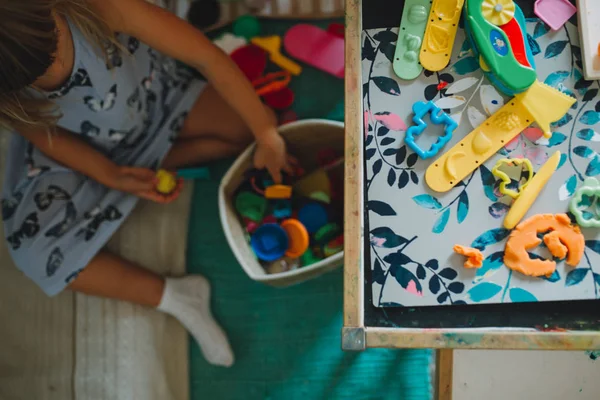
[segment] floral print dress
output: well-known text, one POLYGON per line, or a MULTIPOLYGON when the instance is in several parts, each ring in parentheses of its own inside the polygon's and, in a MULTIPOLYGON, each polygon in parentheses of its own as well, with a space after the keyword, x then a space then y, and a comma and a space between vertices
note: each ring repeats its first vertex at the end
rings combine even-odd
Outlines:
MULTIPOLYGON (((134 38, 124 35, 117 37, 127 51, 122 51, 113 46, 108 49, 110 64, 94 50, 74 24, 69 23, 74 42, 75 58, 72 74, 63 87, 45 95, 59 106, 62 116, 57 125, 74 133, 119 165, 158 168, 181 128, 188 112, 205 86, 205 82, 195 78, 191 70, 160 54, 134 38)), ((136 205, 138 199, 133 195, 113 190, 48 158, 19 134, 13 133, 9 147, 2 199, 2 215, 8 248, 17 266, 49 295, 55 295, 65 288, 102 248, 136 205)))

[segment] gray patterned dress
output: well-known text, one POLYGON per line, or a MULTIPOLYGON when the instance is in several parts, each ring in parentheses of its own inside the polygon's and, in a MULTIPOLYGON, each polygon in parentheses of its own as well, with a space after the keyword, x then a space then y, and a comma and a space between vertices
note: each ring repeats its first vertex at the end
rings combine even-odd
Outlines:
MULTIPOLYGON (((62 87, 46 95, 60 107, 63 116, 57 125, 79 134, 87 142, 119 165, 158 168, 180 129, 187 114, 205 86, 205 82, 194 77, 192 71, 155 51, 132 37, 120 34, 118 38, 130 54, 124 54, 115 47, 109 48, 110 66, 97 54, 74 24, 70 23, 75 49, 75 59, 72 75, 62 87)), ((2 214, 7 244, 17 266, 49 295, 55 295, 65 288, 102 248, 136 205, 137 197, 110 189, 48 158, 20 135, 13 133, 9 148, 2 199, 2 214)))

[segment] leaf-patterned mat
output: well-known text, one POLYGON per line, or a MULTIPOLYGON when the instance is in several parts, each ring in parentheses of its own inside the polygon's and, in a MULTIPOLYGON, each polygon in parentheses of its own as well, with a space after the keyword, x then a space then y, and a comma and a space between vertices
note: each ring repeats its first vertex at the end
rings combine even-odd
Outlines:
MULTIPOLYGON (((522 302, 600 298, 600 230, 584 230, 586 249, 581 263, 575 270, 559 260, 556 272, 549 278, 533 278, 514 273, 503 265, 503 250, 509 231, 501 227, 511 201, 509 197, 501 196, 491 170, 498 159, 504 156, 530 158, 536 171, 555 150, 562 151, 560 166, 528 214, 567 212, 569 197, 586 177, 600 175, 600 108, 599 83, 582 79, 581 53, 577 28, 570 24, 560 31, 552 32, 536 18, 527 22, 528 39, 535 56, 539 79, 578 99, 571 110, 553 126, 553 136, 544 140, 538 127, 531 126, 452 190, 444 194, 432 192, 424 181, 424 172, 432 160, 421 160, 404 145, 404 132, 412 122, 411 106, 416 101, 432 100, 460 123, 446 151, 507 101, 484 77, 460 29, 449 68, 437 73, 425 72, 415 81, 403 81, 395 76, 391 67, 397 35, 393 29, 363 31, 362 55, 365 126, 365 189, 367 193, 367 224, 370 236, 370 247, 367 252, 370 262, 374 305, 380 307, 522 302), (485 257, 484 266, 476 271, 463 268, 464 258, 451 252, 454 244, 470 245, 481 250, 485 257)), ((532 252, 532 256, 548 257, 547 249, 539 247, 532 252)))

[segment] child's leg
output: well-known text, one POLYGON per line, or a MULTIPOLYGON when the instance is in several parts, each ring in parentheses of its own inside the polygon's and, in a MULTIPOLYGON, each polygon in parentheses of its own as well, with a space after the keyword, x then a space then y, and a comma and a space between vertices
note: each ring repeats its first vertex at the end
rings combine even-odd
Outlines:
POLYGON ((71 290, 99 297, 111 298, 151 307, 158 307, 164 291, 165 282, 163 278, 124 259, 106 252, 99 252, 69 287, 71 290))
MULTIPOLYGON (((245 149, 253 141, 253 136, 249 128, 240 117, 223 99, 212 86, 208 85, 202 93, 188 114, 181 132, 164 161, 162 167, 169 169, 173 169, 184 166, 202 163, 236 155, 245 149)), ((269 109, 275 123, 275 114, 269 109)))
POLYGON ((124 259, 106 252, 100 252, 79 275, 69 287, 71 290, 95 296, 121 300, 141 305, 155 307, 159 310, 169 314, 178 319, 191 334, 198 343, 207 361, 217 365, 228 366, 232 365, 234 360, 233 354, 225 334, 213 318, 210 309, 210 286, 206 279, 197 275, 193 275, 180 278, 169 278, 165 279, 124 259))

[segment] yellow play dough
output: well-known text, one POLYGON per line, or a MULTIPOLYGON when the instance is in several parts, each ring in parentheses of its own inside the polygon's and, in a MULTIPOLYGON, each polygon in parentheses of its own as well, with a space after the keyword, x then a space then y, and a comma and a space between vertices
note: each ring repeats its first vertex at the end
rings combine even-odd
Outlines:
POLYGON ((174 191, 176 187, 177 183, 176 179, 174 175, 165 170, 161 169, 157 173, 156 175, 159 181, 156 187, 157 191, 163 194, 168 194, 174 191))

